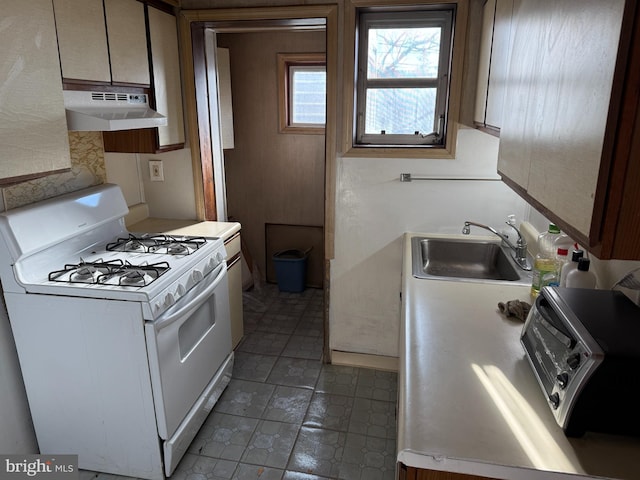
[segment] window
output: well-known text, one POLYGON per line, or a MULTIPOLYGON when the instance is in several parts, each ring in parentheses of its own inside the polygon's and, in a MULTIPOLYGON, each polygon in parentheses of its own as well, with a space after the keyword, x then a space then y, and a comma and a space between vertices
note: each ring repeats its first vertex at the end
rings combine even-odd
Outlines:
POLYGON ((449 102, 450 72, 452 61, 452 41, 455 6, 451 4, 393 11, 377 9, 359 9, 357 40, 357 61, 354 146, 375 147, 408 147, 441 148, 445 145, 447 130, 447 107, 449 102))
POLYGON ((326 118, 326 58, 324 54, 313 53, 315 54, 278 54, 279 98, 279 120, 281 132, 306 133, 324 133, 326 118))

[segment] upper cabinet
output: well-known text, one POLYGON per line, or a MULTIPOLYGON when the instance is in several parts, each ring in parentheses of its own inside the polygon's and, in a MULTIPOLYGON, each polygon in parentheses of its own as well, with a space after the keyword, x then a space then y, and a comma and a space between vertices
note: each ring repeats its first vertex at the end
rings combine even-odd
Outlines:
POLYGON ((511 28, 513 4, 513 0, 488 0, 484 6, 481 39, 475 112, 474 121, 476 125, 495 135, 499 135, 502 124, 506 81, 511 45, 511 28))
POLYGON ((84 81, 118 85, 125 84, 150 85, 150 80, 144 10, 144 5, 136 0, 103 0, 74 0, 53 0, 54 5, 62 75, 65 80, 84 81))
POLYGON ((142 3, 132 0, 104 0, 105 14, 110 56, 112 80, 114 84, 128 83, 150 85, 150 73, 147 46, 147 40, 144 7, 142 3))
POLYGON ((176 18, 172 15, 155 8, 149 7, 148 11, 149 21, 149 30, 153 70, 153 85, 157 110, 168 118, 168 126, 158 127, 158 144, 160 148, 178 144, 183 144, 185 140, 182 99, 182 87, 180 73, 180 66, 176 18))
POLYGON ((105 152, 137 153, 156 153, 183 148, 185 140, 182 98, 182 89, 176 17, 170 13, 147 5, 148 14, 149 48, 151 55, 152 74, 151 83, 152 87, 151 95, 155 103, 155 109, 161 114, 167 117, 167 125, 155 128, 109 132, 103 132, 105 152))
POLYGON ((498 170, 507 184, 599 258, 640 259, 640 171, 637 160, 640 150, 638 95, 640 60, 639 11, 634 0, 584 0, 580 2, 559 2, 555 0, 514 0, 512 28, 513 46, 508 73, 508 79, 500 138, 498 170))
POLYGON ((2 47, 2 60, 0 64, 0 160, 0 186, 42 176, 58 171, 69 169, 71 164, 57 48, 54 14, 50 0, 10 0, 2 2, 2 27, 0 31, 0 43, 2 47))

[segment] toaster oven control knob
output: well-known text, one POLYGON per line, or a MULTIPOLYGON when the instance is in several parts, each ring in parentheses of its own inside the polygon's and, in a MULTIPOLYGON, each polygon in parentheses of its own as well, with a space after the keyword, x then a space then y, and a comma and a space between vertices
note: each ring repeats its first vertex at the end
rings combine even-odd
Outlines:
POLYGON ((558 386, 562 389, 565 389, 567 385, 569 380, 569 376, 567 372, 563 372, 559 374, 558 374, 556 378, 558 386))
POLYGON ((566 361, 568 366, 573 370, 577 369, 580 364, 581 358, 581 357, 580 353, 574 353, 568 357, 566 361))
POLYGON ((557 409, 559 405, 560 401, 559 395, 556 393, 552 393, 554 394, 549 395, 548 399, 553 409, 557 409))

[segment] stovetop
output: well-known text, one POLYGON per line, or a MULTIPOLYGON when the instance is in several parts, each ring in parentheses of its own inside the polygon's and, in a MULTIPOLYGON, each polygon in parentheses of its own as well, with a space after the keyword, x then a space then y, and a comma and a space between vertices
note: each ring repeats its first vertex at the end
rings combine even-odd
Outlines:
POLYGON ((141 302, 147 319, 155 318, 213 273, 224 274, 226 253, 222 239, 210 237, 187 237, 158 234, 131 235, 123 222, 128 209, 120 188, 115 185, 105 184, 74 192, 6 212, 0 213, 0 278, 5 294, 42 294, 141 302))

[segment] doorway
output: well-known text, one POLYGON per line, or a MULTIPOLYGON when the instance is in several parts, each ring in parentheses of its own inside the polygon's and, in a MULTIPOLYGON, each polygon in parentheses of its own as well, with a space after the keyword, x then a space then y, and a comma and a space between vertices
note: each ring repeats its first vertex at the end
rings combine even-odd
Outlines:
MULTIPOLYGON (((201 148, 192 150, 196 185, 201 182, 200 215, 205 220, 221 220, 220 197, 216 195, 216 156, 223 160, 227 173, 226 186, 229 215, 243 224, 243 235, 251 242, 253 251, 264 252, 267 228, 258 225, 297 225, 323 228, 321 232, 322 242, 320 259, 325 301, 323 350, 325 361, 330 362, 328 313, 329 309, 329 261, 333 256, 336 114, 337 30, 337 7, 323 5, 304 7, 277 7, 262 9, 183 11, 181 15, 181 33, 185 50, 186 73, 193 72, 195 82, 192 95, 187 91, 187 107, 193 101, 193 111, 188 107, 191 143, 201 148), (277 50, 288 51, 288 46, 309 41, 309 50, 316 50, 319 37, 325 46, 327 66, 327 106, 325 135, 289 135, 284 144, 276 140, 278 133, 278 117, 267 120, 262 116, 270 104, 277 111, 277 95, 265 95, 266 81, 260 69, 261 58, 250 55, 257 44, 268 44, 277 50), (240 103, 247 102, 243 107, 234 107, 244 118, 233 123, 240 126, 233 150, 223 151, 217 134, 218 117, 209 113, 217 107, 206 94, 207 76, 205 34, 215 32, 217 46, 234 49, 244 53, 238 55, 244 63, 235 70, 247 87, 240 103), (316 159, 309 162, 310 152, 315 152, 316 159), (310 187, 309 180, 314 178, 317 184, 310 187), (265 193, 265 183, 272 190, 265 193), (292 40, 293 36, 303 40, 292 40)), ((266 251, 259 263, 266 274, 266 251)), ((234 103, 237 93, 234 80, 234 103)), ((232 57, 232 79, 234 74, 232 57)))

